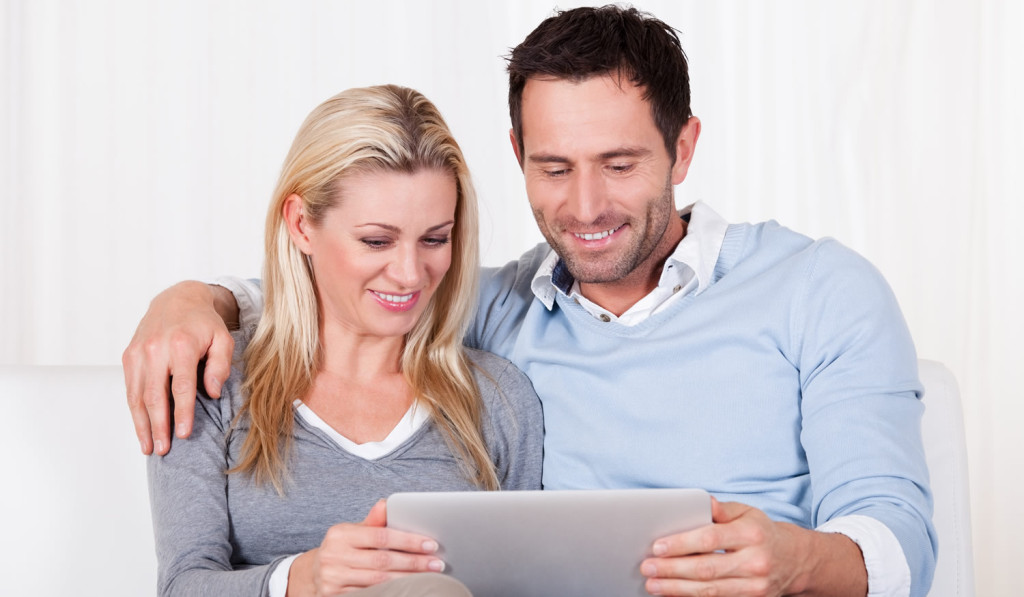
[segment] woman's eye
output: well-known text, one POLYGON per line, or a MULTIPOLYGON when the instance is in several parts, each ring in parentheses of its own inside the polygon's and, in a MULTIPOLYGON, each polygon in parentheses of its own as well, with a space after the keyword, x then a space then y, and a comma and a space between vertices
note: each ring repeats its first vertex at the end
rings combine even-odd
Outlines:
POLYGON ((433 247, 438 247, 446 245, 450 242, 450 236, 440 236, 436 237, 430 237, 424 238, 423 242, 427 245, 433 247))
POLYGON ((376 249, 384 248, 390 245, 390 241, 386 239, 376 239, 371 238, 367 239, 361 239, 361 242, 371 248, 376 249))

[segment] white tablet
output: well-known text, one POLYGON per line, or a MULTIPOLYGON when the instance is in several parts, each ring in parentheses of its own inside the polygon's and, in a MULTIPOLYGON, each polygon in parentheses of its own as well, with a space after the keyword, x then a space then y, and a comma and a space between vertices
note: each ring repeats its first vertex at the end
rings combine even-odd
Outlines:
POLYGON ((698 489, 629 489, 617 490, 396 493, 387 500, 388 527, 418 533, 437 539, 440 547, 438 555, 446 564, 446 572, 466 584, 476 597, 540 597, 647 596, 639 568, 657 538, 711 524, 710 494, 698 489))

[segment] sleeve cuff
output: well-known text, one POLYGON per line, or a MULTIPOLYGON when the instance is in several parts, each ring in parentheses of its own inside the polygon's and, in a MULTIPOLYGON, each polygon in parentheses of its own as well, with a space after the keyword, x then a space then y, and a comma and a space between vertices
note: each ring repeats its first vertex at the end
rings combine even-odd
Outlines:
POLYGON ((269 580, 269 597, 286 597, 290 567, 299 554, 295 554, 284 559, 278 563, 273 571, 269 580))
POLYGON ((232 276, 224 276, 211 280, 203 280, 207 283, 221 286, 229 290, 234 296, 239 309, 239 325, 242 330, 248 330, 255 329, 259 322, 263 309, 263 297, 261 288, 257 280, 248 280, 232 276))
POLYGON ((822 532, 843 534, 855 542, 862 552, 868 577, 868 597, 908 597, 910 593, 911 576, 905 555, 898 540, 889 528, 876 519, 860 515, 850 515, 835 518, 819 526, 816 530, 822 532))

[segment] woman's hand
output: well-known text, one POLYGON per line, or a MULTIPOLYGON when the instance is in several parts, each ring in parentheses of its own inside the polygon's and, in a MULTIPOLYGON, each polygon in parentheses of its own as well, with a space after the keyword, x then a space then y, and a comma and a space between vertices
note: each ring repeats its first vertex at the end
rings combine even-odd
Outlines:
POLYGON ((289 572, 287 597, 309 596, 323 597, 345 593, 417 572, 439 572, 444 570, 444 562, 432 555, 438 548, 437 542, 427 537, 386 528, 386 502, 382 500, 373 506, 362 523, 344 523, 333 526, 328 530, 320 547, 300 555, 293 563, 289 572))

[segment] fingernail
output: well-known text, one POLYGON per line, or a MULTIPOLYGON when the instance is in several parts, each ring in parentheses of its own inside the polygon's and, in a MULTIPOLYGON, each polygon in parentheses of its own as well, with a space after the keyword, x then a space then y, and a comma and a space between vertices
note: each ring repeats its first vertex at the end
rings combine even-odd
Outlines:
POLYGON ((649 580, 646 584, 646 590, 653 595, 661 595, 661 586, 660 582, 653 580, 649 580))
POLYGON ((219 394, 220 389, 222 385, 218 379, 214 378, 211 381, 207 389, 209 393, 214 394, 219 394))
POLYGON ((644 576, 654 576, 656 573, 656 568, 653 564, 649 562, 645 562, 642 566, 641 571, 644 576))
POLYGON ((140 441, 140 448, 143 454, 147 454, 147 447, 145 442, 141 440, 140 441))
POLYGON ((176 425, 176 433, 177 437, 181 438, 185 438, 187 433, 187 427, 185 423, 181 422, 176 425))
POLYGON ((428 568, 433 571, 438 572, 443 572, 445 568, 445 563, 440 560, 433 560, 428 563, 428 568))
POLYGON ((653 554, 659 556, 664 555, 667 551, 667 546, 663 543, 655 543, 653 547, 653 554))
POLYGON ((155 443, 155 451, 159 453, 163 453, 163 441, 161 440, 156 440, 155 443))
POLYGON ((422 543, 422 549, 427 552, 433 552, 438 549, 438 545, 435 541, 431 540, 427 540, 422 543))

